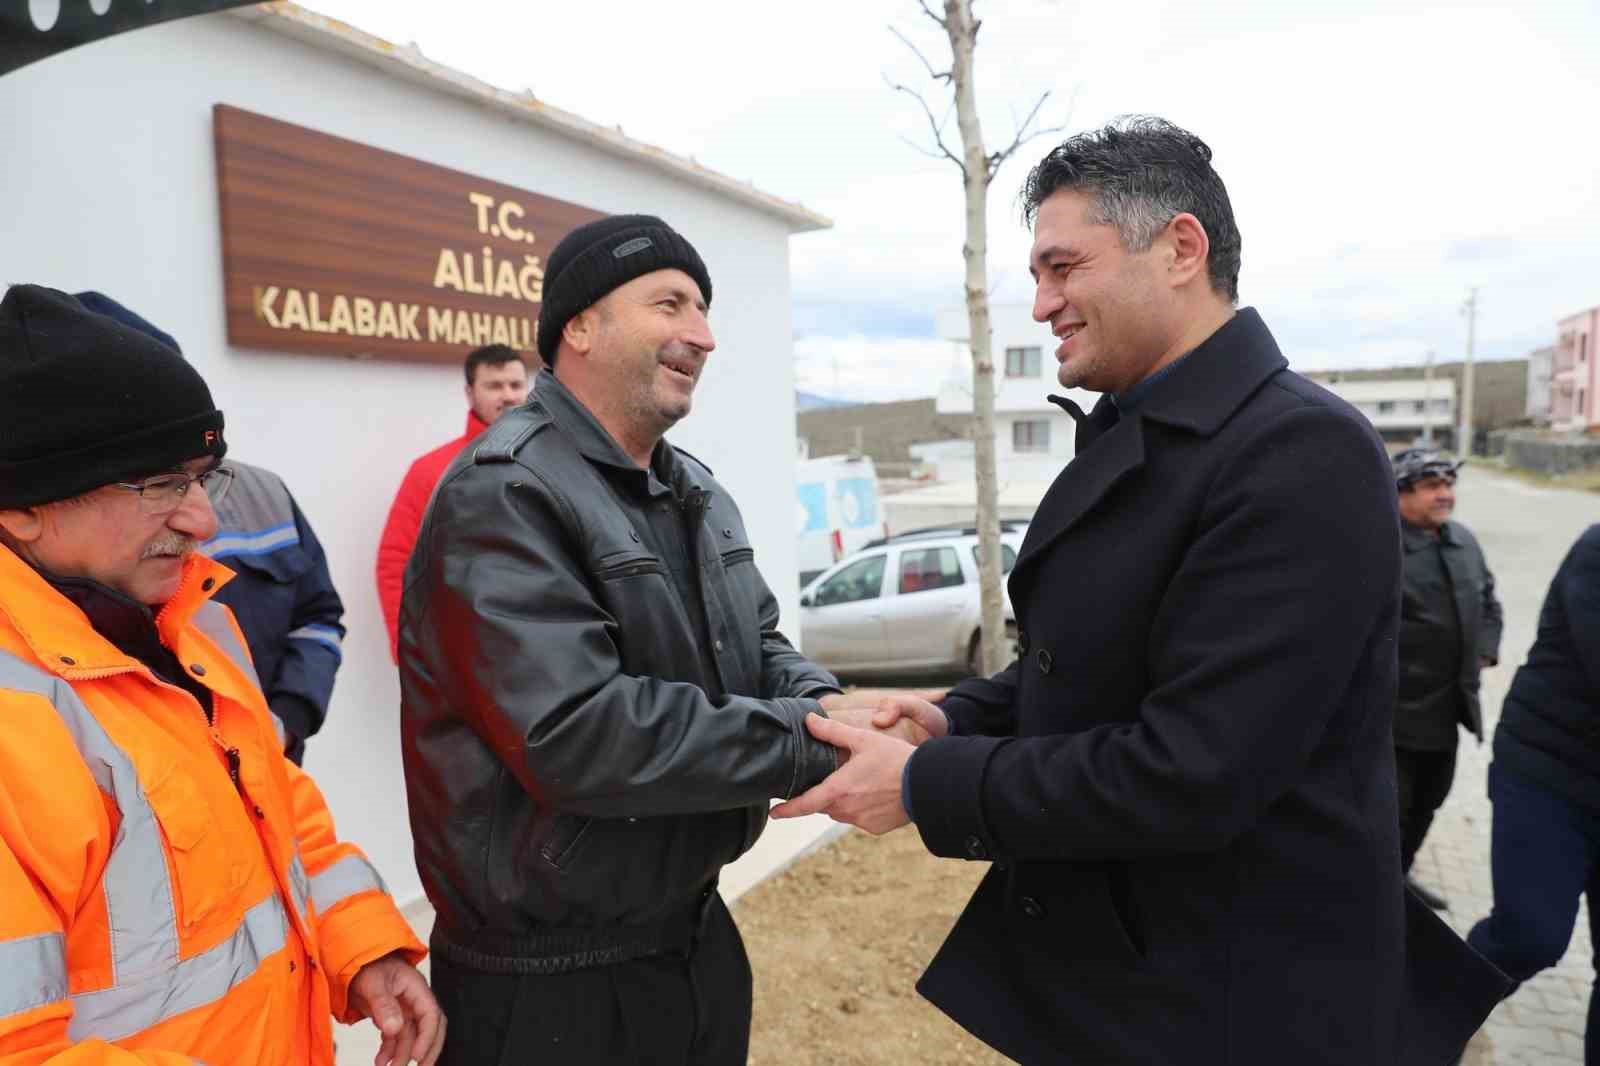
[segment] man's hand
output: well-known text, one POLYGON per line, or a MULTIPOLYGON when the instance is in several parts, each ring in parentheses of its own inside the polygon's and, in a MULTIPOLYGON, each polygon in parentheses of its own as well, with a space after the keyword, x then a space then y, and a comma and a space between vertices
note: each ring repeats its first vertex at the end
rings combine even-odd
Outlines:
POLYGON ((830 716, 837 717, 835 711, 850 708, 876 709, 884 699, 903 696, 924 701, 933 701, 944 698, 949 689, 914 689, 854 688, 847 692, 830 694, 822 697, 818 701, 830 716))
POLYGON ((382 1042, 373 1066, 407 1066, 411 1063, 434 1066, 443 1048, 446 1024, 444 1017, 426 981, 417 969, 396 952, 373 961, 362 967, 351 981, 348 993, 350 1005, 363 1016, 371 1019, 382 1035, 382 1042))
MULTIPOLYGON (((831 718, 858 729, 871 729, 892 735, 917 747, 930 737, 948 735, 948 723, 942 711, 930 701, 944 697, 946 689, 901 690, 885 689, 857 689, 847 693, 829 695, 818 701, 831 718)), ((848 750, 840 749, 840 765, 849 758, 848 750)))
MULTIPOLYGON (((949 732, 949 721, 943 710, 916 692, 890 692, 879 701, 871 719, 872 727, 879 730, 889 730, 908 721, 914 722, 923 735, 922 739, 945 737, 949 732)), ((922 740, 911 740, 913 744, 921 745, 922 740)))
POLYGON ((806 724, 813 736, 848 753, 848 759, 829 777, 805 793, 771 809, 773 818, 790 818, 821 812, 838 821, 849 823, 877 836, 907 824, 909 820, 900 798, 903 770, 915 749, 906 741, 877 732, 856 728, 830 718, 808 714, 806 724))
MULTIPOLYGON (((917 747, 931 735, 915 717, 897 715, 890 717, 872 707, 845 706, 828 709, 830 719, 856 729, 878 731, 898 738, 917 747), (877 724, 880 717, 884 719, 884 725, 877 724)), ((850 756, 848 751, 840 748, 839 755, 841 765, 850 756)))

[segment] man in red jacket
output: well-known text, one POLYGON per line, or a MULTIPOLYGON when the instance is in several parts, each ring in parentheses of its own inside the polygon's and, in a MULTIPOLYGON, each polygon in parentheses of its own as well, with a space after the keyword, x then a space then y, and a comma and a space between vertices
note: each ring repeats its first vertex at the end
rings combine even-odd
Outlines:
POLYGON ((397 656, 397 631, 404 572, 434 489, 448 466, 462 449, 507 410, 524 403, 531 384, 524 356, 506 345, 494 344, 474 350, 463 363, 466 382, 464 392, 469 408, 465 434, 421 456, 409 467, 391 506, 379 546, 376 565, 376 580, 393 658, 397 656))

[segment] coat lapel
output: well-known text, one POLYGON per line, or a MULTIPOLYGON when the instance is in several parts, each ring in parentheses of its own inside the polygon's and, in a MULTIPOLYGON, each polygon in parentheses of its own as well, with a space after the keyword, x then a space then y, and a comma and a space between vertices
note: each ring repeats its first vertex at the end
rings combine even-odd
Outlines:
POLYGON ((1088 416, 1069 400, 1052 398, 1078 421, 1079 454, 1068 464, 1049 489, 1029 527, 1011 576, 1013 596, 1018 585, 1018 577, 1044 550, 1095 508, 1121 480, 1144 465, 1143 435, 1140 416, 1132 415, 1104 428, 1116 412, 1111 397, 1104 396, 1088 416))
POLYGON ((1019 604, 1018 591, 1028 585, 1018 577, 1054 543, 1100 504, 1122 480, 1145 465, 1144 422, 1159 423, 1202 436, 1214 435, 1257 389, 1288 365, 1266 327, 1253 309, 1243 308, 1185 357, 1145 398, 1135 413, 1117 420, 1114 400, 1104 395, 1088 415, 1066 398, 1051 397, 1078 422, 1077 455, 1052 484, 1031 523, 1009 583, 1014 604, 1019 604))

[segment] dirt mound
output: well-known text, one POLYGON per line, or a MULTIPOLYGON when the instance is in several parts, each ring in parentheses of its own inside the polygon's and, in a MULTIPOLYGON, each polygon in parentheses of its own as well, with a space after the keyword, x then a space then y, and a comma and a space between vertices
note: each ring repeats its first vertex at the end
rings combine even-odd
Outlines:
POLYGON ((754 972, 754 1010, 750 1066, 962 1066, 1011 1062, 963 1031, 914 992, 914 985, 989 865, 933 858, 923 847, 914 827, 877 838, 854 831, 746 893, 732 908, 748 947, 754 972))

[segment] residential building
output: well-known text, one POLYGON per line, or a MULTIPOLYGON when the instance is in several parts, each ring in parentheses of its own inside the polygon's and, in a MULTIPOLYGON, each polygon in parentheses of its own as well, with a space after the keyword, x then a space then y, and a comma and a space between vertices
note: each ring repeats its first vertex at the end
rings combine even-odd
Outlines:
POLYGON ((1408 443, 1429 436, 1443 446, 1454 446, 1456 415, 1455 383, 1448 378, 1415 376, 1382 380, 1353 381, 1335 376, 1312 375, 1314 380, 1352 405, 1370 420, 1384 440, 1395 443, 1408 443))
MULTIPOLYGON (((996 466, 1001 482, 1036 482, 1047 486, 1074 455, 1075 422, 1059 407, 1047 401, 1050 395, 1067 395, 1087 411, 1098 400, 1098 394, 1079 389, 1064 390, 1056 380, 1055 341, 1047 326, 1034 321, 1028 304, 996 304, 991 306, 992 357, 994 362, 996 466)), ((973 412, 971 364, 967 313, 963 308, 944 311, 937 318, 939 333, 951 346, 951 373, 938 392, 936 407, 938 414, 970 418, 973 412)), ((975 450, 969 440, 964 449, 943 448, 937 460, 939 481, 971 481, 975 450)))
POLYGON ((1596 346, 1600 339, 1600 305, 1561 319, 1557 324, 1557 343, 1553 354, 1551 374, 1551 427, 1557 430, 1581 432, 1600 426, 1600 405, 1595 398, 1600 382, 1596 346))

